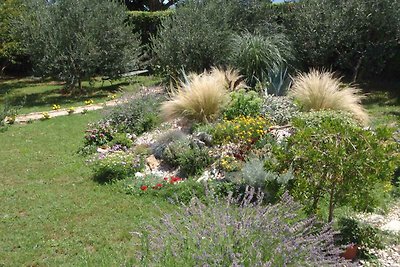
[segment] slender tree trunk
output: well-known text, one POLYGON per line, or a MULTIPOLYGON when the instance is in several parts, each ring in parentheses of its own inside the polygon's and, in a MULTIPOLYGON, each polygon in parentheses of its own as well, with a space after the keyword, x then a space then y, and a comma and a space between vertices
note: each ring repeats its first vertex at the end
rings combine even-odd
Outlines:
POLYGON ((329 212, 328 221, 329 223, 332 222, 333 218, 334 207, 335 203, 334 200, 335 188, 335 184, 333 184, 331 189, 330 192, 329 208, 329 212))
POLYGON ((364 54, 361 54, 360 58, 358 59, 357 64, 354 69, 352 80, 354 82, 356 82, 358 78, 360 69, 364 56, 364 54))
POLYGON ((78 84, 79 92, 81 95, 82 91, 82 81, 80 76, 78 79, 78 84))

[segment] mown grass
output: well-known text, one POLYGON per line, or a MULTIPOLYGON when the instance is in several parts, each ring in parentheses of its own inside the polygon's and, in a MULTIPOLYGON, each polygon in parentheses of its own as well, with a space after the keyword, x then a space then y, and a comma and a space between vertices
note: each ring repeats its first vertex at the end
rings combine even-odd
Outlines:
POLYGON ((97 111, 83 115, 76 115, 55 118, 26 125, 14 125, 0 135, 0 266, 118 266, 131 263, 135 252, 133 244, 135 240, 129 232, 137 230, 152 216, 159 216, 159 210, 154 208, 155 201, 167 211, 170 206, 159 199, 143 198, 128 196, 119 190, 117 184, 101 185, 91 180, 91 170, 85 165, 84 158, 77 156, 76 152, 81 144, 84 130, 87 123, 97 120, 101 115, 97 111))
POLYGON ((63 108, 68 108, 72 106, 84 106, 85 100, 92 99, 96 103, 100 103, 111 99, 107 98, 115 93, 118 96, 126 92, 135 92, 144 86, 154 86, 161 82, 160 78, 152 76, 136 76, 129 80, 117 80, 112 82, 108 81, 103 82, 98 80, 91 84, 87 81, 83 83, 84 89, 84 93, 80 95, 66 94, 61 93, 64 86, 61 82, 47 81, 39 81, 31 78, 13 79, 0 81, 0 104, 7 98, 12 104, 18 106, 23 105, 19 112, 21 114, 43 111, 47 111, 51 110, 53 104, 58 104, 63 108))

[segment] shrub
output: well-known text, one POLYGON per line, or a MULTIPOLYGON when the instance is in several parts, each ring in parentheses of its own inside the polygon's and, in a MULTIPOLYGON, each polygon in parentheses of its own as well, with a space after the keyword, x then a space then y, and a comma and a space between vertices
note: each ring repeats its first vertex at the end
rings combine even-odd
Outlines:
POLYGON ((78 89, 82 93, 82 80, 92 78, 97 75, 103 75, 117 77, 125 72, 134 70, 138 68, 141 55, 140 42, 125 23, 126 17, 126 9, 117 1, 99 0, 94 2, 90 0, 58 0, 56 4, 45 1, 31 0, 23 2, 30 12, 21 18, 16 25, 20 33, 21 41, 35 65, 35 71, 40 75, 46 77, 50 76, 67 82, 68 89, 78 89))
POLYGON ((216 124, 214 128, 212 129, 213 141, 216 144, 226 144, 230 142, 243 144, 246 145, 251 145, 255 143, 262 138, 266 134, 270 124, 268 120, 261 116, 257 117, 250 117, 240 116, 232 120, 224 120, 223 122, 216 124))
POLYGON ((284 192, 285 188, 289 181, 293 180, 295 178, 290 170, 282 174, 277 173, 273 171, 265 169, 265 162, 259 158, 255 157, 250 157, 243 165, 242 169, 235 173, 228 173, 226 176, 227 180, 231 182, 240 186, 240 188, 244 189, 249 186, 254 188, 263 192, 265 200, 269 202, 274 202, 280 198, 284 192))
POLYGON ((273 69, 278 69, 291 58, 291 51, 290 44, 287 40, 284 35, 274 35, 266 37, 259 34, 243 33, 245 34, 238 35, 233 38, 231 44, 231 51, 229 58, 230 63, 236 68, 240 70, 241 74, 245 76, 249 85, 254 87, 258 82, 265 83, 268 81, 268 72, 273 69))
POLYGON ((315 228, 316 222, 311 219, 302 220, 299 214, 299 206, 286 194, 279 203, 272 206, 265 206, 254 200, 254 193, 252 190, 239 199, 228 198, 227 200, 210 196, 205 206, 198 198, 194 198, 189 204, 182 207, 172 214, 164 214, 160 224, 159 218, 150 224, 146 222, 144 229, 139 232, 143 241, 138 259, 143 266, 150 264, 164 266, 318 266, 333 266, 339 264, 346 267, 346 262, 338 256, 338 251, 333 244, 332 231, 325 227, 319 230, 315 228))
POLYGON ((261 110, 262 100, 256 92, 252 91, 246 92, 245 89, 241 89, 230 93, 230 101, 228 105, 225 109, 223 114, 225 118, 231 120, 241 115, 244 116, 251 116, 255 117, 259 115, 261 110))
POLYGON ((102 182, 106 182, 114 180, 123 179, 140 171, 144 168, 144 161, 141 157, 131 153, 122 151, 116 151, 116 152, 105 154, 101 154, 97 156, 90 161, 91 166, 94 172, 94 179, 102 182))
POLYGON ((186 81, 181 82, 180 86, 172 92, 171 99, 163 103, 161 107, 161 111, 165 118, 169 120, 179 118, 183 118, 189 121, 202 122, 208 122, 216 119, 224 105, 227 103, 228 97, 228 89, 235 84, 242 86, 236 82, 239 80, 239 76, 236 76, 234 71, 229 70, 225 72, 214 68, 211 72, 205 72, 199 75, 195 74, 190 74, 186 81))
POLYGON ((160 124, 161 120, 158 116, 158 111, 159 105, 163 99, 163 96, 158 95, 156 96, 149 96, 151 95, 133 99, 124 104, 117 106, 106 115, 104 120, 108 121, 114 127, 120 132, 126 132, 133 133, 139 135, 145 132, 149 131, 153 129, 160 124))
POLYGON ((333 74, 323 71, 313 70, 306 74, 300 74, 294 78, 292 87, 289 94, 300 104, 303 109, 307 111, 314 110, 316 111, 329 109, 334 110, 339 110, 351 113, 357 121, 358 120, 365 125, 368 121, 368 114, 362 106, 360 101, 364 98, 359 94, 360 90, 352 86, 342 84, 339 78, 334 78, 333 74))
POLYGON ((114 135, 116 131, 115 130, 108 121, 99 121, 101 122, 90 124, 89 123, 88 128, 84 137, 85 138, 84 145, 86 147, 94 146, 97 147, 105 145, 113 139, 113 135, 114 135))
POLYGON ((168 145, 174 141, 180 140, 184 140, 186 138, 186 134, 184 133, 180 130, 171 130, 160 136, 152 146, 152 151, 155 157, 158 158, 162 158, 165 149, 168 145))
POLYGON ((171 143, 166 147, 164 151, 163 158, 166 162, 175 167, 179 167, 183 175, 188 176, 198 175, 202 173, 205 168, 211 164, 212 160, 210 156, 207 148, 200 147, 195 143, 188 140, 179 140, 171 143))
POLYGON ((353 218, 349 218, 341 217, 338 222, 338 227, 340 232, 340 236, 339 243, 345 245, 351 244, 355 244, 359 245, 362 249, 371 248, 375 248, 382 249, 384 248, 383 243, 383 236, 380 230, 372 226, 365 223, 359 221, 353 218))
POLYGON ((292 167, 296 178, 290 184, 291 193, 305 204, 309 212, 314 212, 318 209, 320 200, 326 197, 329 202, 329 222, 333 219, 334 208, 341 205, 347 205, 358 210, 371 209, 379 204, 380 199, 374 192, 375 188, 382 188, 384 184, 389 183, 393 173, 398 145, 389 140, 389 136, 382 131, 372 132, 361 128, 346 114, 329 111, 323 111, 305 114, 301 117, 294 119, 292 123, 296 130, 277 151, 276 155, 282 171, 292 167))
POLYGON ((264 102, 262 108, 262 113, 265 117, 269 119, 274 123, 280 125, 285 125, 289 123, 293 117, 299 114, 299 108, 290 98, 281 96, 274 96, 267 94, 264 97, 264 102))
POLYGON ((132 139, 125 133, 117 133, 113 135, 112 140, 109 144, 112 147, 116 145, 119 145, 123 147, 128 148, 132 147, 133 143, 132 139))

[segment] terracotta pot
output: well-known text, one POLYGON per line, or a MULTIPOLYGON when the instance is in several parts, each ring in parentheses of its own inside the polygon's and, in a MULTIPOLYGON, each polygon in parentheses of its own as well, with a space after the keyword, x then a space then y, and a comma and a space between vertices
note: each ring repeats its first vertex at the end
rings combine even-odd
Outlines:
POLYGON ((346 259, 348 260, 352 260, 356 258, 358 253, 358 245, 354 244, 348 246, 345 251, 341 256, 346 259))

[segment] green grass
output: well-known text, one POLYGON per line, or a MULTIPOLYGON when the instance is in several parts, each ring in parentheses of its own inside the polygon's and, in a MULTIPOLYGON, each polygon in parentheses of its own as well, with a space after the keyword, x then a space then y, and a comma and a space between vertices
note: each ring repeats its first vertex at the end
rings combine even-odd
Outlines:
POLYGON ((77 115, 55 118, 26 125, 14 125, 0 135, 0 258, 0 266, 118 266, 124 263, 130 263, 135 251, 133 243, 135 241, 129 232, 140 230, 140 226, 152 217, 158 215, 158 210, 154 208, 156 200, 166 211, 170 207, 164 202, 146 197, 141 198, 127 195, 120 191, 117 184, 101 185, 91 180, 91 170, 84 164, 84 158, 77 156, 76 152, 80 146, 83 139, 83 132, 87 123, 97 120, 101 114, 97 112, 90 112, 85 115, 77 115))
POLYGON ((91 85, 87 82, 82 83, 86 92, 81 95, 68 95, 62 94, 63 84, 59 82, 49 81, 38 81, 31 78, 15 79, 0 81, 0 104, 5 100, 6 94, 13 105, 23 105, 18 114, 24 114, 32 112, 50 111, 53 104, 59 104, 63 108, 68 108, 72 106, 84 106, 84 100, 93 99, 95 103, 100 103, 111 99, 107 98, 113 94, 120 95, 125 92, 134 92, 145 86, 151 86, 159 84, 161 80, 160 78, 151 76, 137 76, 130 80, 121 80, 113 81, 112 85, 109 81, 104 82, 98 81, 91 85))

